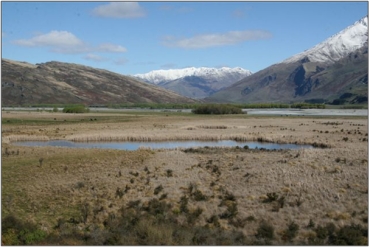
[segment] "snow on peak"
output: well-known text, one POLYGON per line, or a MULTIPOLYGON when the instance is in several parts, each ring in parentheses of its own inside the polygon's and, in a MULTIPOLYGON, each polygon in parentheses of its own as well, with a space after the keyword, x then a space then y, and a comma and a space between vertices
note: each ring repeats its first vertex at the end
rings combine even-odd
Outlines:
POLYGON ((252 72, 239 67, 231 68, 227 67, 215 68, 202 67, 198 68, 194 67, 189 67, 187 68, 179 69, 157 70, 152 71, 144 74, 137 74, 133 76, 152 83, 157 84, 164 81, 170 81, 181 78, 187 76, 200 76, 215 77, 215 78, 219 77, 223 77, 232 74, 236 74, 246 76, 252 75, 252 72))
POLYGON ((281 62, 284 63, 291 63, 299 61, 307 57, 311 62, 325 62, 332 63, 342 58, 352 52, 362 47, 368 40, 368 16, 365 17, 356 22, 352 25, 348 27, 315 46, 314 47, 303 52, 293 56, 281 62))

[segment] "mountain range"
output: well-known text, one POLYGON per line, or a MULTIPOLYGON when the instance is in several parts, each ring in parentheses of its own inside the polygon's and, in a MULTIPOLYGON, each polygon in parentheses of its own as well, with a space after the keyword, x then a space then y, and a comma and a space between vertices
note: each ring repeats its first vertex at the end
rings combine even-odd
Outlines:
POLYGON ((71 63, 64 63, 55 61, 37 64, 2 59, 2 105, 17 105, 71 103, 81 103, 90 105, 128 103, 189 103, 202 101, 224 103, 243 103, 276 102, 286 103, 301 102, 342 104, 346 103, 355 104, 368 103, 368 15, 360 20, 312 48, 270 66, 255 73, 241 68, 189 68, 173 70, 158 70, 143 74, 128 76, 122 75, 108 71, 71 63))
POLYGON ((226 67, 218 68, 212 68, 202 67, 198 68, 193 67, 189 68, 164 70, 156 70, 143 74, 137 74, 133 76, 145 82, 155 84, 166 89, 170 90, 185 96, 198 99, 207 97, 220 90, 227 87, 240 80, 252 74, 252 72, 239 67, 233 68, 226 67))
POLYGON ((95 105, 127 103, 192 103, 196 101, 185 97, 156 86, 139 81, 131 77, 122 75, 105 70, 90 67, 71 63, 51 62, 36 64, 14 61, 6 59, 2 59, 2 76, 1 80, 2 88, 2 105, 9 106, 22 106, 34 104, 66 104, 77 103, 89 105, 95 105))
POLYGON ((241 102, 246 103, 269 102, 275 102, 290 103, 295 102, 332 103, 336 104, 347 103, 363 103, 368 101, 368 15, 340 32, 330 37, 326 40, 310 49, 289 58, 279 63, 272 65, 237 82, 225 89, 219 91, 204 100, 216 102, 241 102))
POLYGON ((278 102, 291 103, 304 101, 318 103, 362 103, 367 102, 368 74, 368 16, 360 20, 312 48, 295 55, 255 73, 241 68, 223 68, 219 69, 211 68, 190 68, 175 70, 157 70, 144 74, 133 75, 146 82, 158 85, 188 97, 200 99, 211 102, 255 103, 260 102, 278 102))

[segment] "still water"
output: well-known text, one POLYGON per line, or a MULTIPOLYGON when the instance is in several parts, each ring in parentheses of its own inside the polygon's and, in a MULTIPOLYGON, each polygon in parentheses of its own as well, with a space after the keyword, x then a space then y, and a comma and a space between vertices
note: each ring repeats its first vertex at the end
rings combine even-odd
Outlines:
POLYGON ((204 147, 206 146, 211 147, 234 147, 238 146, 242 148, 247 145, 251 149, 259 148, 272 149, 291 149, 312 148, 312 145, 281 144, 273 143, 249 142, 239 142, 231 140, 209 141, 177 141, 155 142, 94 142, 82 143, 60 140, 55 140, 53 141, 37 141, 15 142, 14 145, 27 146, 53 146, 58 147, 81 148, 94 148, 107 149, 130 150, 136 150, 140 148, 163 149, 187 148, 204 147))

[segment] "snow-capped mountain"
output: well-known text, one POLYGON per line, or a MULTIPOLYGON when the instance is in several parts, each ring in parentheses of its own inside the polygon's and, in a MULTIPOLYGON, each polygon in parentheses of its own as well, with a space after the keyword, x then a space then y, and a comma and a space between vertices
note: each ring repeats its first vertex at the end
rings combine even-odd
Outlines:
POLYGON ((279 63, 272 65, 249 76, 235 83, 229 87, 219 91, 206 98, 205 101, 216 102, 241 102, 245 103, 270 102, 282 102, 286 103, 297 102, 323 103, 342 104, 363 104, 368 103, 368 15, 310 49, 289 58, 279 63))
POLYGON ((134 77, 143 81, 157 85, 180 94, 181 95, 193 98, 204 98, 218 91, 223 88, 227 87, 240 80, 252 74, 251 71, 239 67, 233 68, 225 67, 219 68, 215 68, 199 67, 201 68, 189 67, 191 68, 162 70, 157 70, 144 74, 136 74, 134 77))
POLYGON ((347 28, 334 35, 310 49, 291 57, 283 61, 283 63, 290 63, 299 61, 306 58, 311 62, 331 63, 335 62, 351 53, 360 48, 368 41, 368 15, 347 28))
POLYGON ((203 77, 205 76, 210 79, 217 79, 226 77, 231 75, 233 76, 237 75, 239 77, 245 77, 252 74, 252 72, 239 67, 232 68, 226 67, 218 68, 214 68, 202 67, 198 68, 192 67, 180 69, 158 70, 155 70, 148 73, 142 74, 137 74, 133 76, 150 83, 157 84, 174 80, 187 76, 194 76, 203 77))

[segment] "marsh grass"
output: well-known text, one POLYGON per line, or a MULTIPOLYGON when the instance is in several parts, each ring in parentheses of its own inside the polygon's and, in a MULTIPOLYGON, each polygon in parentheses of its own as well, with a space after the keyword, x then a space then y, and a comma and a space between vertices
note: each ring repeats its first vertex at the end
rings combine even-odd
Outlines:
MULTIPOLYGON (((114 116, 111 121, 107 114, 104 122, 96 121, 55 126, 35 125, 26 126, 14 124, 3 126, 2 165, 2 216, 14 215, 24 221, 28 220, 37 223, 41 230, 53 234, 43 243, 86 244, 145 244, 150 242, 158 244, 309 244, 330 244, 329 237, 322 228, 330 223, 334 224, 333 236, 347 236, 340 241, 359 243, 367 242, 362 229, 367 229, 368 207, 367 143, 359 139, 367 134, 367 119, 250 118, 243 116, 201 117, 171 116, 162 119, 158 116, 132 117, 130 121, 122 122, 121 116, 114 116), (228 139, 233 137, 248 140, 259 139, 285 143, 323 143, 331 148, 270 151, 238 148, 196 148, 184 150, 144 150, 130 151, 87 149, 74 149, 51 147, 16 147, 6 142, 20 137, 25 138, 74 139, 89 140, 89 136, 95 138, 106 137, 149 139, 205 138, 228 139), (258 229, 263 220, 275 228, 273 239, 258 229), (346 142, 340 140, 358 127, 361 134, 346 142), (190 132, 188 126, 227 126, 219 129, 196 128, 190 132), (329 135, 337 125, 321 123, 336 122, 341 123, 339 131, 329 135), (262 203, 274 191, 278 197, 270 202, 262 203), (155 195, 156 188, 163 189, 155 195), (320 134, 313 129, 318 129, 324 133, 320 134), (136 230, 128 232, 129 227, 136 230), (284 197, 283 203, 278 200, 284 197), (322 233, 323 239, 317 236, 322 233)), ((4 238, 10 241, 18 234, 9 234, 4 238)))

